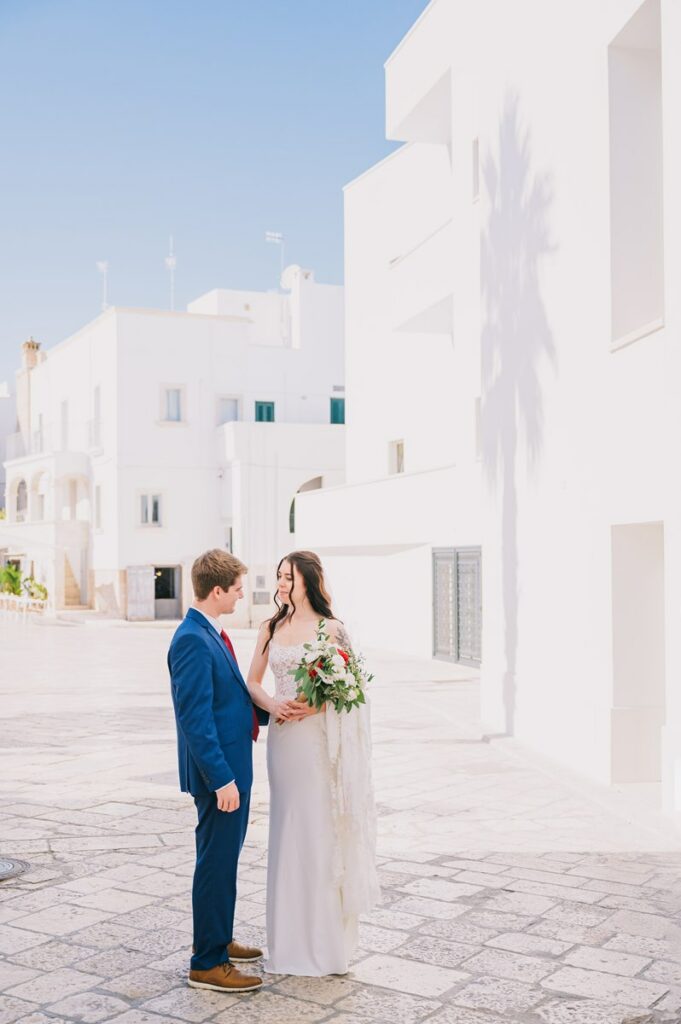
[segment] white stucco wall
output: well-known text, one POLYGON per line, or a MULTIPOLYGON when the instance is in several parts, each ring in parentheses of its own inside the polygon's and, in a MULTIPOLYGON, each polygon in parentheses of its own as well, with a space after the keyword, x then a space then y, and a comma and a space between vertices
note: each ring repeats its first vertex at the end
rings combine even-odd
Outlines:
MULTIPOLYGON (((388 134, 406 145, 346 189, 348 482, 384 479, 387 440, 403 432, 407 475, 446 460, 463 485, 447 489, 444 475, 435 488, 450 546, 462 535, 482 543, 483 587, 482 715, 490 733, 512 733, 549 756, 601 780, 662 781, 667 806, 681 807, 681 652, 679 644, 681 499, 675 466, 680 410, 676 395, 679 376, 681 231, 679 204, 681 74, 674 56, 681 41, 681 12, 674 0, 615 0, 607 5, 484 2, 473 5, 434 0, 386 64, 388 134), (481 395, 481 492, 464 469, 475 441, 474 416, 467 411, 481 395), (429 307, 450 277, 452 347, 422 330, 442 326, 446 306, 429 307), (625 653, 632 622, 655 651, 632 662, 625 653), (473 154, 478 140, 480 196, 475 199, 473 154), (639 148, 633 158, 626 141, 634 134, 639 148)), ((348 572, 339 568, 354 544, 372 544, 377 508, 384 514, 385 544, 441 538, 426 499, 428 474, 414 481, 411 503, 398 505, 391 481, 372 483, 353 506, 350 487, 303 499, 309 540, 327 548, 340 593, 350 593, 352 574, 392 592, 400 573, 385 570, 397 553, 369 554, 348 572)), ((430 583, 415 570, 418 612, 394 620, 362 613, 363 623, 393 649, 423 652, 426 628, 419 611, 430 603, 430 583)))

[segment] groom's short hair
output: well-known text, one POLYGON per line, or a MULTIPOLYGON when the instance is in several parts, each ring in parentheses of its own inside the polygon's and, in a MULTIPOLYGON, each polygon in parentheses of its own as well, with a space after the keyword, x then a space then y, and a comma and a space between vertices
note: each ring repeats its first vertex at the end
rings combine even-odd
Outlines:
POLYGON ((246 566, 234 555, 221 549, 217 548, 205 552, 196 559, 192 566, 191 575, 193 588, 196 599, 205 600, 217 585, 224 590, 229 590, 239 577, 248 571, 246 566))

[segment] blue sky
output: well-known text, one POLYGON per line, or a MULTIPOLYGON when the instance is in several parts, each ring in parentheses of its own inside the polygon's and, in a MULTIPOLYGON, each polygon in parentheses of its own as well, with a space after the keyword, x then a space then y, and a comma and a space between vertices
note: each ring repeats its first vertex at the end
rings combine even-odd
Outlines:
POLYGON ((172 233, 177 254, 176 309, 214 286, 268 289, 277 284, 278 250, 262 240, 266 229, 286 235, 286 260, 314 268, 318 281, 342 282, 342 185, 395 148, 385 141, 383 62, 426 5, 424 0, 93 0, 0 0, 0 301, 0 380, 13 377, 20 342, 31 333, 49 347, 98 314, 102 292, 95 261, 109 260, 109 300, 114 304, 168 307, 168 279, 163 260, 172 233))

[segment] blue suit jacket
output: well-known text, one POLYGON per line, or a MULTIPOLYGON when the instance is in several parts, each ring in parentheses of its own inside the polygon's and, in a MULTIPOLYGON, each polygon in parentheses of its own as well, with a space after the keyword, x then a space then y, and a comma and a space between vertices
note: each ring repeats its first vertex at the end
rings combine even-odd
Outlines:
MULTIPOLYGON (((205 795, 235 780, 240 792, 246 792, 251 788, 253 776, 252 755, 253 705, 245 682, 235 661, 224 642, 203 614, 191 608, 173 636, 168 654, 171 688, 177 728, 179 773, 181 790, 196 796, 205 795)), ((266 723, 268 716, 256 707, 259 721, 266 723)))

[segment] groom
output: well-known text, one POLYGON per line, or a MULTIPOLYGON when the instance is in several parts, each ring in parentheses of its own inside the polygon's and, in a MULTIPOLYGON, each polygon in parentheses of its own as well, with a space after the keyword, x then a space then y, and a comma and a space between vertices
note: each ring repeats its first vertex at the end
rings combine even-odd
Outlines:
POLYGON ((234 942, 233 931, 238 860, 247 828, 252 778, 252 744, 258 734, 258 717, 266 724, 267 714, 255 709, 235 658, 233 647, 218 617, 232 612, 243 595, 242 577, 248 568, 230 553, 216 548, 202 554, 192 565, 192 581, 196 601, 173 636, 168 655, 172 695, 177 728, 180 787, 193 796, 199 820, 196 829, 196 863, 192 891, 194 942, 188 983, 191 987, 239 994, 259 987, 262 979, 242 973, 233 964, 256 961, 263 951, 234 942))

